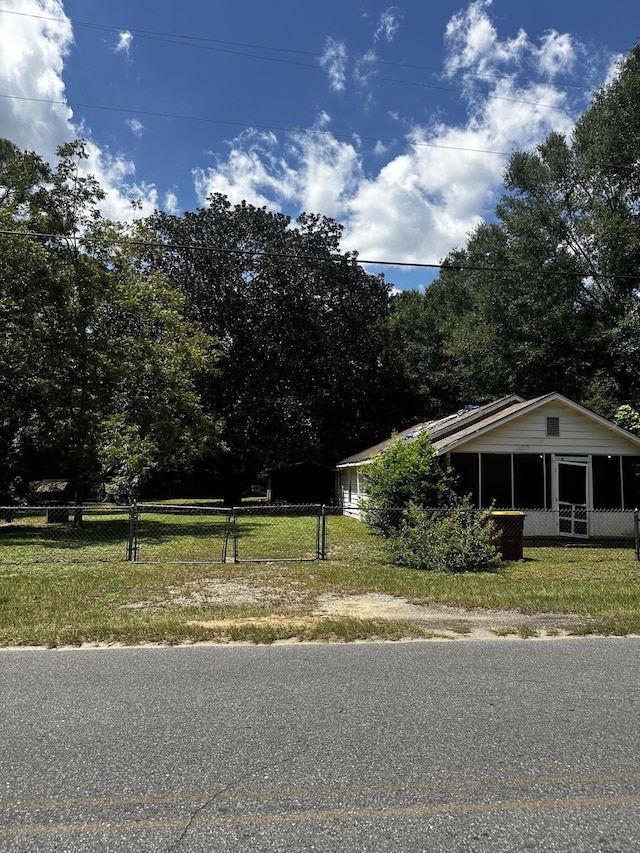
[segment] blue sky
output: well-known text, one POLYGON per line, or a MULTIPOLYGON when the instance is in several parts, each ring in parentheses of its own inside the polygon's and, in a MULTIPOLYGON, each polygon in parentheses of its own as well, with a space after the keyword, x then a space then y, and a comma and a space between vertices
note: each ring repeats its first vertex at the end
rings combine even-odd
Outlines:
MULTIPOLYGON (((343 249, 357 250, 363 259, 436 264, 454 247, 464 245, 467 234, 494 209, 509 151, 534 147, 554 128, 568 134, 596 88, 613 75, 616 62, 640 35, 640 14, 631 0, 609 0, 606 6, 569 0, 441 2, 414 0, 392 5, 330 0, 313 4, 290 0, 238 0, 234 3, 101 0, 0 0, 0 134, 51 159, 59 143, 81 136, 89 142, 90 168, 108 191, 104 214, 121 219, 132 217, 131 199, 139 200, 144 213, 160 208, 178 213, 204 205, 209 192, 223 192, 235 203, 242 199, 296 216, 301 210, 328 215, 344 224, 343 249)), ((434 276, 428 269, 385 267, 386 278, 400 288, 425 284, 434 276)))

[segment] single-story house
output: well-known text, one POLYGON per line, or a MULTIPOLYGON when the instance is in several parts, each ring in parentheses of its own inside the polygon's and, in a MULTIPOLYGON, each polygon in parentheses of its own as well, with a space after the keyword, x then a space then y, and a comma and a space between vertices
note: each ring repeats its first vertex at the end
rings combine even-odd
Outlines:
POLYGON ((410 440, 423 431, 428 431, 437 454, 447 459, 457 476, 460 494, 470 494, 473 504, 479 508, 520 509, 526 511, 524 536, 558 536, 616 538, 633 536, 633 513, 629 512, 640 505, 640 438, 580 405, 554 392, 529 400, 511 395, 481 406, 466 406, 450 416, 415 425, 380 443, 340 461, 337 465, 337 493, 345 513, 358 516, 366 499, 362 474, 368 463, 396 438, 410 440))

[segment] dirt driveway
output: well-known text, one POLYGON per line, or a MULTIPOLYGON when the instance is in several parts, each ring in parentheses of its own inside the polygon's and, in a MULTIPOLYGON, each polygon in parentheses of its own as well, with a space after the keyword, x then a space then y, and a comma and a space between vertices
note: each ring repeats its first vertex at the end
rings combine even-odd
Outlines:
MULTIPOLYGON (((251 623, 266 624, 309 624, 324 618, 344 618, 368 620, 383 620, 411 623, 439 638, 456 638, 537 637, 566 636, 579 626, 585 626, 585 617, 569 614, 540 613, 529 615, 518 612, 480 609, 470 610, 432 603, 413 603, 404 598, 380 593, 354 594, 324 593, 313 600, 311 612, 303 616, 270 615, 259 617, 222 618, 217 620, 193 620, 193 624, 223 629, 236 625, 251 623)), ((131 606, 159 610, 220 605, 293 603, 291 591, 274 587, 260 586, 240 581, 230 582, 217 579, 195 584, 192 589, 168 589, 166 599, 154 602, 140 602, 131 606)))
POLYGON ((554 636, 567 635, 579 624, 584 625, 585 618, 566 614, 544 614, 527 615, 516 611, 499 611, 480 609, 469 610, 437 604, 414 604, 403 598, 376 593, 362 595, 340 596, 329 594, 321 596, 318 600, 318 607, 314 615, 323 616, 342 616, 365 619, 384 619, 414 623, 424 629, 445 637, 492 638, 499 636, 521 636, 537 634, 543 636, 554 636))

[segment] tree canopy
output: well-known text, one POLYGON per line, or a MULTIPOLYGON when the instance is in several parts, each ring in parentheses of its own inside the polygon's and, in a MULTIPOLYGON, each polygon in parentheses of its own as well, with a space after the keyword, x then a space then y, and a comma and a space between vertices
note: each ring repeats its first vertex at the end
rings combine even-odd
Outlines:
POLYGON ((223 195, 210 196, 207 207, 180 217, 159 213, 148 223, 168 249, 150 259, 184 298, 186 317, 221 342, 220 370, 201 386, 203 400, 224 415, 223 435, 230 452, 226 459, 228 477, 240 490, 262 470, 307 460, 331 464, 353 446, 373 440, 385 425, 381 410, 371 404, 380 391, 382 350, 389 307, 389 289, 382 278, 365 273, 354 254, 340 252, 341 225, 325 217, 303 213, 297 220, 243 203, 233 207, 223 195))
POLYGON ((5 182, 0 222, 5 233, 0 234, 0 313, 5 331, 0 348, 0 439, 2 447, 4 495, 26 495, 29 480, 65 475, 73 482, 77 502, 82 502, 86 486, 117 486, 117 497, 132 497, 151 472, 185 465, 210 445, 216 445, 216 424, 203 410, 195 390, 195 379, 212 347, 209 338, 182 318, 182 297, 168 286, 160 273, 134 266, 123 227, 101 221, 98 205, 103 193, 93 178, 79 175, 79 164, 86 155, 81 142, 61 147, 57 167, 52 170, 35 155, 8 149, 13 161, 2 173, 5 182), (12 184, 10 175, 29 176, 29 182, 12 184))
POLYGON ((202 208, 178 215, 159 212, 132 226, 102 220, 103 189, 85 169, 87 151, 80 140, 60 147, 55 165, 0 139, 0 496, 25 497, 30 479, 68 476, 80 501, 87 487, 127 499, 151 488, 194 487, 194 465, 208 492, 222 479, 227 500, 236 502, 251 483, 270 468, 306 461, 330 464, 404 426, 512 392, 526 397, 556 390, 608 417, 628 418, 640 409, 640 46, 635 46, 567 136, 553 132, 533 151, 516 151, 509 160, 494 217, 473 230, 466 245, 450 251, 436 280, 423 291, 394 293, 383 277, 368 274, 355 253, 341 251, 342 225, 318 213, 303 213, 296 219, 213 194, 202 208))
POLYGON ((621 402, 639 405, 640 389, 640 48, 637 44, 621 63, 613 81, 602 88, 578 122, 570 139, 553 132, 535 151, 514 152, 505 172, 505 193, 495 209, 495 221, 477 226, 466 246, 450 253, 437 280, 424 293, 396 298, 391 323, 396 342, 390 353, 402 375, 400 408, 446 412, 453 402, 479 402, 513 391, 529 397, 550 390, 559 391, 610 417, 621 402))

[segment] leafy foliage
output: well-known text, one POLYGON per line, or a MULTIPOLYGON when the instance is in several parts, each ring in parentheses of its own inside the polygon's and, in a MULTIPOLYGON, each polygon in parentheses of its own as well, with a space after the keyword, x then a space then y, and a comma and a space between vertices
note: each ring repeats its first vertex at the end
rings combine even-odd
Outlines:
POLYGON ((303 213, 297 220, 244 203, 232 206, 223 195, 210 196, 207 207, 181 217, 158 213, 148 223, 161 240, 171 244, 172 250, 150 258, 150 263, 165 273, 173 287, 183 294, 186 317, 222 343, 219 371, 200 386, 202 398, 209 411, 224 412, 224 439, 230 451, 226 460, 230 480, 238 486, 265 469, 307 460, 331 465, 354 446, 373 441, 386 426, 380 405, 381 362, 390 291, 382 278, 366 274, 353 253, 340 254, 341 225, 325 217, 303 213))
POLYGON ((493 539, 491 525, 488 521, 488 513, 475 511, 465 506, 445 513, 426 510, 412 505, 405 515, 402 527, 388 540, 388 549, 395 563, 420 570, 451 573, 485 571, 495 569, 500 563, 501 557, 493 539))
POLYGON ((619 403, 640 404, 640 44, 622 61, 613 80, 598 92, 591 107, 581 116, 571 138, 553 132, 536 150, 514 152, 505 173, 506 193, 496 207, 496 222, 478 225, 464 248, 450 252, 438 279, 424 291, 394 300, 389 360, 397 379, 397 409, 411 417, 445 413, 463 402, 479 403, 512 392, 528 397, 556 390, 611 418, 619 403))
POLYGON ((168 287, 161 274, 136 267, 124 227, 102 221, 98 206, 104 194, 93 178, 81 174, 81 162, 87 157, 81 142, 61 147, 55 171, 33 154, 22 155, 6 145, 8 164, 0 173, 8 183, 16 174, 22 182, 6 185, 0 223, 6 231, 40 232, 41 238, 11 234, 0 235, 0 315, 7 333, 0 345, 0 441, 5 461, 0 488, 6 497, 24 495, 29 480, 53 476, 69 478, 74 484, 76 501, 82 503, 85 489, 115 477, 120 492, 131 498, 151 471, 185 467, 211 442, 215 446, 216 424, 203 413, 193 381, 212 345, 206 336, 182 318, 182 297, 168 287), (113 247, 95 249, 94 237, 107 241, 97 245, 113 247), (22 181, 26 174, 35 184, 22 181))
POLYGON ((626 404, 619 407, 616 412, 614 418, 617 425, 640 437, 640 412, 626 404))
POLYGON ((372 459, 363 472, 364 490, 367 496, 365 508, 367 523, 377 533, 389 535, 402 523, 403 513, 397 511, 408 508, 411 504, 422 507, 435 507, 452 506, 460 502, 454 491, 454 478, 450 471, 437 456, 427 432, 422 432, 412 438, 397 438, 386 448, 372 459))

